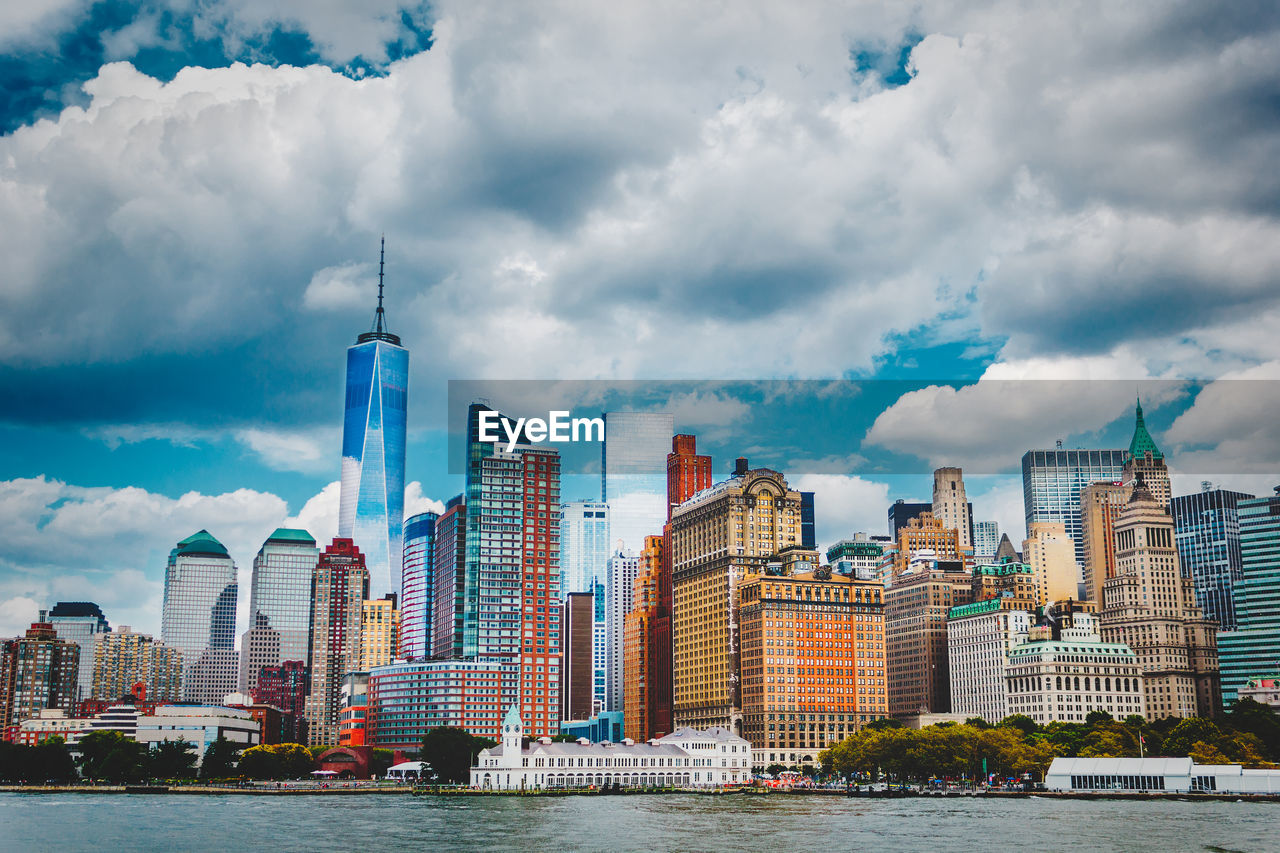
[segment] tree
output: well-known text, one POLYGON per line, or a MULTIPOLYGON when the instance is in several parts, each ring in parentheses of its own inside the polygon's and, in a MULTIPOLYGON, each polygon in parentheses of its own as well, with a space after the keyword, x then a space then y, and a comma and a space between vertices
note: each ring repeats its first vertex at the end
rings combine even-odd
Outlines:
POLYGON ((1223 734, 1216 724, 1205 718, 1191 717, 1179 721, 1164 738, 1162 746, 1164 754, 1171 756, 1188 756, 1194 745, 1198 742, 1216 746, 1223 734))
POLYGON ((775 777, 781 773, 786 771, 786 766, 779 763, 772 763, 766 769, 767 773, 775 777))
POLYGON ((869 722, 863 728, 875 731, 880 730, 905 727, 899 719, 888 717, 883 717, 869 722))
POLYGON ((970 717, 965 720, 964 725, 977 729, 987 729, 991 728, 990 724, 984 719, 980 717, 970 717))
POLYGON ((1085 721, 1087 726, 1095 726, 1101 723, 1110 722, 1114 720, 1113 716, 1107 711, 1099 709, 1091 710, 1087 715, 1085 721))
POLYGON ((1263 756, 1273 761, 1280 761, 1280 717, 1272 707, 1249 698, 1244 698, 1233 702, 1225 721, 1234 731, 1255 735, 1259 740, 1263 756))
POLYGON ((1189 749, 1189 755, 1197 765, 1221 765, 1231 763, 1229 758, 1215 745, 1201 741, 1196 741, 1189 749))
POLYGON ((1029 737, 1034 734, 1039 730, 1039 726, 1031 717, 1021 714, 1017 714, 1006 717, 997 724, 998 727, 1011 728, 1015 729, 1021 732, 1024 737, 1029 737))
POLYGON ((215 740, 208 745, 200 770, 200 779, 216 779, 225 778, 232 775, 236 768, 238 747, 220 734, 215 740))
POLYGON ((34 784, 68 781, 76 778, 75 763, 62 737, 52 736, 35 746, 29 746, 0 741, 0 782, 24 782, 34 784))
POLYGON ((89 779, 121 783, 141 781, 145 776, 147 755, 145 746, 117 731, 92 731, 78 741, 81 775, 89 779))
POLYGON ((315 766, 311 753, 304 745, 294 743, 253 746, 241 752, 237 769, 240 774, 255 779, 295 779, 307 776, 315 766))
POLYGON ((155 745, 148 756, 148 772, 151 777, 163 779, 189 779, 195 777, 196 757, 193 752, 193 744, 181 739, 171 741, 166 739, 155 745))
POLYGON ((496 741, 472 735, 464 729, 455 727, 436 727, 428 732, 424 738, 419 758, 428 764, 443 783, 464 784, 469 780, 470 771, 480 750, 496 745, 496 741))
POLYGON ((370 771, 374 777, 380 777, 384 775, 389 767, 394 764, 394 752, 387 749, 376 748, 372 750, 370 764, 370 771))

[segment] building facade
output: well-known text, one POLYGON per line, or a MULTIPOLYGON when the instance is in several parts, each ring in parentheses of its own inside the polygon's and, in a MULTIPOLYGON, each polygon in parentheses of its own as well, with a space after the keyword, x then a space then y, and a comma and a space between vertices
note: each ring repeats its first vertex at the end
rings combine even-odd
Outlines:
POLYGON ((624 631, 626 616, 632 611, 639 560, 637 553, 619 551, 610 556, 607 567, 605 629, 606 635, 606 697, 605 710, 624 711, 624 682, 623 678, 624 660, 624 631))
POLYGON ((372 588, 380 594, 390 591, 400 595, 403 551, 403 516, 409 351, 402 346, 399 337, 387 331, 383 306, 382 266, 380 261, 378 300, 373 330, 358 335, 356 343, 347 349, 338 538, 352 539, 365 556, 372 588))
POLYGON ((435 584, 433 575, 435 558, 435 532, 438 515, 433 512, 424 512, 406 519, 404 527, 404 550, 402 564, 402 595, 400 599, 400 623, 398 643, 398 656, 408 660, 421 660, 432 656, 431 644, 433 637, 432 619, 435 613, 434 600, 435 584))
POLYGON ((204 529, 180 541, 171 551, 165 575, 161 638, 164 645, 178 649, 183 658, 182 688, 184 702, 215 703, 228 693, 235 692, 239 677, 239 656, 235 651, 235 622, 238 592, 237 569, 226 548, 204 529))
POLYGON ((388 665, 397 659, 402 617, 394 597, 364 600, 361 605, 359 652, 356 668, 366 673, 376 667, 388 665))
POLYGON ((622 675, 623 697, 622 710, 624 714, 626 737, 636 740, 647 740, 653 727, 651 709, 650 678, 654 665, 650 643, 652 632, 652 621, 658 605, 658 586, 663 556, 663 536, 648 536, 639 558, 633 589, 631 610, 625 615, 623 629, 623 670, 622 675))
POLYGON ((463 496, 459 495, 450 500, 435 525, 435 543, 433 576, 434 590, 432 597, 433 603, 431 657, 437 659, 448 659, 461 657, 463 653, 463 617, 466 606, 466 506, 463 496))
POLYGON ((314 539, 306 530, 279 528, 268 537, 255 558, 252 573, 250 599, 249 628, 241 637, 239 692, 253 693, 262 667, 278 666, 285 660, 306 661, 309 650, 312 576, 320 553, 314 539))
POLYGON ((1139 400, 1135 409, 1135 429, 1122 471, 1121 482, 1132 490, 1139 478, 1156 503, 1165 510, 1169 510, 1172 497, 1171 482, 1163 452, 1158 447, 1146 426, 1143 411, 1139 400))
POLYGON ((1144 679, 1146 713, 1151 717, 1216 716, 1221 703, 1215 625, 1196 607, 1190 579, 1182 577, 1175 545, 1173 522, 1168 510, 1148 492, 1139 476, 1126 505, 1116 520, 1116 575, 1104 582, 1101 633, 1104 642, 1124 644, 1135 651, 1144 679))
POLYGON ((33 622, 23 637, 3 641, 0 645, 0 732, 8 732, 9 728, 38 715, 44 709, 60 709, 69 715, 74 713, 79 686, 78 680, 80 647, 73 641, 59 639, 52 625, 47 622, 33 622))
POLYGON ((1042 726, 1052 722, 1083 723, 1091 711, 1105 711, 1117 720, 1133 715, 1147 716, 1142 667, 1135 652, 1126 644, 1104 642, 1097 634, 1092 614, 1076 614, 1074 629, 1059 630, 1056 639, 1051 628, 1033 628, 1028 641, 1011 649, 1006 674, 1009 714, 1026 715, 1042 726))
POLYGON ((462 728, 474 735, 495 739, 499 738, 504 676, 502 665, 498 663, 460 660, 401 662, 373 669, 368 674, 366 745, 388 749, 419 750, 427 731, 442 726, 462 728))
POLYGON ((674 419, 671 414, 640 412, 608 412, 603 415, 606 436, 602 445, 602 501, 610 506, 610 552, 619 549, 638 553, 643 546, 644 537, 659 534, 667 517, 667 459, 674 432, 674 419))
POLYGON ((39 621, 46 622, 52 625, 59 639, 76 643, 80 649, 76 703, 91 697, 95 638, 100 634, 110 632, 110 625, 97 604, 92 602, 57 602, 47 614, 42 613, 39 621))
POLYGON ((310 685, 304 709, 310 745, 336 746, 338 742, 338 726, 341 707, 340 692, 343 676, 358 668, 362 606, 368 595, 369 577, 363 554, 351 539, 338 537, 321 553, 314 570, 310 654, 310 685))
POLYGON ((196 759, 197 771, 201 766, 208 746, 220 737, 238 747, 247 748, 261 743, 261 726, 249 711, 222 706, 179 705, 157 707, 152 714, 138 717, 134 739, 150 748, 166 740, 186 742, 196 759))
POLYGON ((961 469, 957 467, 943 467, 934 471, 932 514, 942 521, 944 527, 958 530, 959 544, 963 546, 974 546, 974 534, 972 512, 972 506, 967 500, 961 469))
POLYGON ((942 520, 933 516, 931 510, 926 510, 899 529, 893 571, 895 575, 904 572, 918 554, 927 552, 933 559, 943 562, 958 562, 967 567, 972 566, 972 546, 962 545, 959 530, 945 526, 942 520))
POLYGON ((561 720, 586 720, 595 712, 595 680, 594 649, 595 610, 594 595, 589 592, 569 592, 564 599, 562 621, 562 645, 560 682, 561 720))
POLYGON ((974 559, 976 565, 993 560, 1000 543, 1000 531, 997 521, 974 521, 974 559))
POLYGON ((1127 454, 1122 449, 1077 450, 1052 450, 1029 450, 1022 456, 1022 472, 1025 520, 1028 532, 1033 522, 1054 522, 1063 524, 1067 536, 1075 545, 1077 563, 1082 566, 1085 559, 1081 526, 1081 493, 1089 485, 1098 482, 1121 482, 1127 454))
POLYGON ((817 567, 815 552, 811 552, 813 570, 786 574, 779 562, 767 567, 765 574, 748 577, 740 587, 742 712, 744 737, 751 743, 757 766, 817 764, 818 752, 852 734, 868 722, 888 716, 882 584, 832 572, 830 566, 817 567))
POLYGON ((1218 634, 1221 659, 1223 700, 1228 706, 1238 698, 1240 692, 1251 680, 1275 675, 1280 659, 1280 488, 1274 496, 1238 501, 1237 508, 1241 533, 1241 582, 1234 588, 1237 630, 1218 634))
POLYGON ((1066 533, 1065 525, 1058 522, 1034 522, 1029 526, 1028 537, 1023 543, 1022 557, 1024 562, 1032 567, 1037 606, 1043 606, 1053 602, 1074 599, 1078 596, 1079 570, 1075 555, 1075 545, 1066 533))
POLYGON ((923 713, 949 713, 951 704, 947 627, 947 617, 951 608, 969 603, 972 599, 972 577, 961 562, 936 560, 921 556, 905 571, 892 579, 884 594, 885 635, 888 713, 898 718, 923 713))
POLYGON ((261 670, 256 688, 251 695, 255 702, 274 706, 291 715, 297 720, 305 722, 306 700, 310 684, 308 669, 304 661, 283 661, 279 666, 265 667, 261 670))
POLYGON ((95 699, 114 701, 135 691, 137 685, 142 685, 142 694, 148 701, 163 703, 178 702, 182 697, 183 658, 180 651, 155 641, 151 635, 132 632, 129 626, 121 626, 118 630, 98 635, 94 644, 94 653, 90 664, 91 674, 90 696, 95 699))
POLYGON ((592 592, 595 582, 605 582, 607 562, 612 552, 610 537, 609 506, 599 501, 571 501, 560 505, 561 571, 562 594, 592 592))
POLYGON ((864 533, 859 532, 854 535, 853 539, 838 541, 827 549, 826 554, 827 560, 834 572, 866 581, 875 577, 887 547, 892 547, 892 543, 885 537, 869 537, 864 533))
POLYGON ((1240 501, 1253 499, 1253 495, 1221 489, 1203 488, 1201 492, 1175 497, 1171 502, 1177 548, 1182 571, 1192 579, 1196 603, 1207 617, 1216 621, 1220 631, 1233 631, 1238 627, 1234 591, 1242 576, 1242 562, 1238 513, 1237 506, 1240 501))
POLYGON ((1035 619, 1032 613, 1009 604, 1010 600, 996 597, 950 608, 947 626, 951 713, 980 718, 993 725, 1010 715, 1006 682, 1006 672, 1010 651, 1025 641, 1035 619))
POLYGON ((914 502, 909 502, 899 499, 889 506, 887 514, 889 535, 895 543, 898 539, 899 531, 913 519, 918 517, 925 512, 932 513, 933 507, 932 503, 914 502))
POLYGON ((1101 482, 1090 484, 1081 491, 1081 535, 1083 539, 1083 580, 1086 598, 1101 608, 1103 583, 1115 574, 1115 553, 1114 542, 1115 520, 1126 502, 1130 489, 1119 482, 1101 482))

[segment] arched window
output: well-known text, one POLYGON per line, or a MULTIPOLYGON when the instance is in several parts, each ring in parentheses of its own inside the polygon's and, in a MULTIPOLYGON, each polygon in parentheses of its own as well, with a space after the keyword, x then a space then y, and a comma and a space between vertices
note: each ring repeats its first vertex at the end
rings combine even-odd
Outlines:
POLYGON ((1062 679, 1059 675, 1056 680, 1056 686, 1057 690, 1062 690, 1062 679))

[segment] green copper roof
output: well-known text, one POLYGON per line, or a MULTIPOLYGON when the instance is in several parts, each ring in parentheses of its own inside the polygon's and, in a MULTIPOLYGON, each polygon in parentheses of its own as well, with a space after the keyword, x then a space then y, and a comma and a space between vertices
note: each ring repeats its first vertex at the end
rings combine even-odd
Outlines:
POLYGON ((1136 407, 1136 425, 1129 449, 1130 456, 1134 458, 1144 458, 1149 451, 1153 458, 1163 459, 1163 454, 1146 428, 1142 408, 1139 400, 1136 407))
POLYGON ((201 530, 179 542, 173 553, 180 555, 202 554, 224 556, 229 556, 227 549, 206 530, 201 530))
POLYGON ((314 545, 315 541, 308 531, 301 529, 278 528, 268 537, 269 541, 275 541, 296 542, 314 545))

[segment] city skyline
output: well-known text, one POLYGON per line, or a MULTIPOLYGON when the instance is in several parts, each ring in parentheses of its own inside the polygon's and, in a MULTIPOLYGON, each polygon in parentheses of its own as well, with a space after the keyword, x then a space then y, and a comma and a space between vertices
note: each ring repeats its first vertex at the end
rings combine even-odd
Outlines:
MULTIPOLYGON (((843 451, 794 479, 817 494, 819 546, 882 526, 892 499, 927 501, 932 467, 963 466, 975 516, 1022 540, 1017 477, 978 481, 974 465, 1011 470, 1028 449, 1123 447, 1133 392, 1142 393, 1152 435, 1175 462, 1174 494, 1191 494, 1206 477, 1222 488, 1265 496, 1279 471, 1274 392, 1223 405, 1224 382, 1149 399, 1141 384, 1157 378, 1268 380, 1280 374, 1275 340, 1278 209, 1269 163, 1278 136, 1253 95, 1272 67, 1276 14, 1256 8, 1221 14, 1169 5, 1135 11, 1052 9, 1009 15, 926 4, 867 15, 833 5, 807 13, 767 5, 708 30, 693 11, 599 19, 585 7, 517 10, 480 4, 390 2, 399 14, 348 14, 329 8, 253 16, 236 6, 103 22, 67 8, 23 7, 8 22, 0 53, 27 80, 0 104, 1 248, 13 262, 0 287, 0 392, 9 403, 0 419, 0 629, 14 636, 57 600, 97 600, 110 620, 158 635, 166 551, 190 531, 207 529, 227 546, 240 575, 236 635, 248 628, 251 558, 274 528, 306 529, 323 547, 337 534, 344 371, 338 353, 363 329, 374 298, 376 241, 385 230, 397 331, 411 350, 403 517, 442 509, 461 481, 450 473, 443 411, 447 380, 459 377, 856 379, 918 382, 826 426, 849 435, 843 451), (1117 379, 1115 389, 1004 393, 1001 380, 1117 379), (917 460, 921 473, 895 479, 862 468, 875 455, 917 460)), ((758 399, 687 388, 661 402, 678 431, 696 433, 723 480, 735 458, 804 444, 760 419, 758 399)), ((594 497, 566 474, 566 499, 594 497)))

